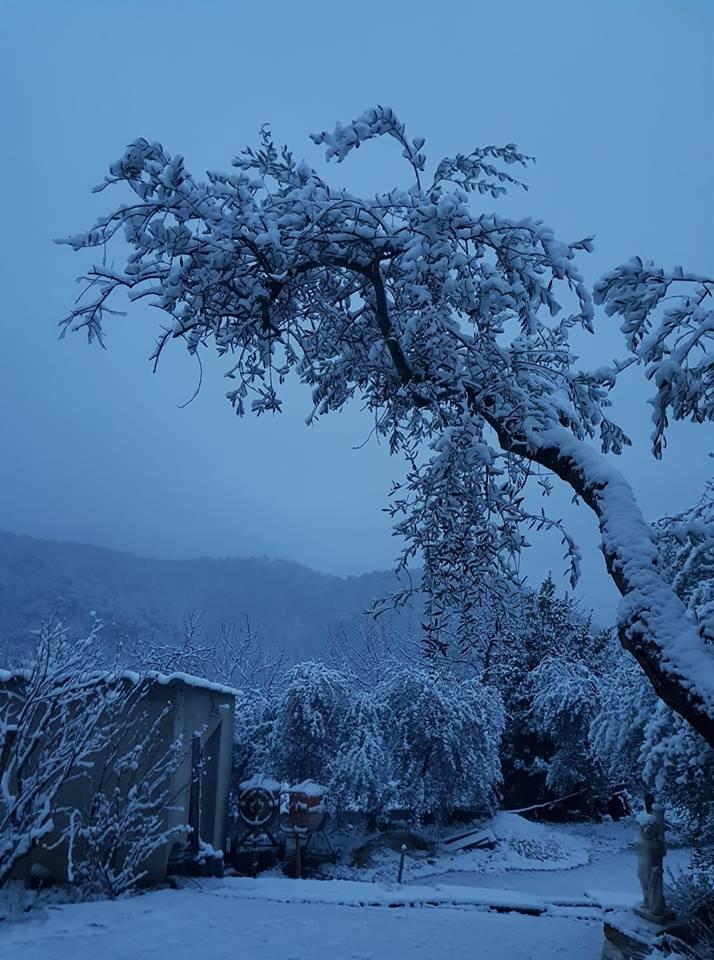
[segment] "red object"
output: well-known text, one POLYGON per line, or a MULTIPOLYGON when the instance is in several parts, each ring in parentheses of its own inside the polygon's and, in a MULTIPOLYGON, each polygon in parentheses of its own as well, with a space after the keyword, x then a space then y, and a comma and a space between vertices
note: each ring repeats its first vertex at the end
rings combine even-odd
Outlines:
POLYGON ((281 828, 287 832, 300 833, 309 833, 321 829, 324 823, 325 815, 324 794, 311 791, 309 793, 297 790, 289 790, 283 796, 281 806, 282 813, 281 820, 281 828))

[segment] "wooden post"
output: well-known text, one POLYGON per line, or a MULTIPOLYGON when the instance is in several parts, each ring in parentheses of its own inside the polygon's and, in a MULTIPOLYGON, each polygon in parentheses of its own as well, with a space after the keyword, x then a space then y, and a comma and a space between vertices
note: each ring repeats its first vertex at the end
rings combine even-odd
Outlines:
POLYGON ((194 733, 192 740, 191 777, 189 812, 189 824, 191 831, 189 842, 189 848, 194 858, 198 855, 200 843, 201 799, 203 753, 200 734, 194 733))
POLYGON ((294 834, 295 840, 295 863, 296 879, 301 879, 301 847, 300 843, 301 839, 300 833, 297 829, 294 834))
POLYGON ((405 856, 407 851, 407 847, 405 844, 401 844, 401 850, 400 861, 398 873, 398 878, 397 882, 400 884, 402 883, 404 867, 405 863, 405 856))

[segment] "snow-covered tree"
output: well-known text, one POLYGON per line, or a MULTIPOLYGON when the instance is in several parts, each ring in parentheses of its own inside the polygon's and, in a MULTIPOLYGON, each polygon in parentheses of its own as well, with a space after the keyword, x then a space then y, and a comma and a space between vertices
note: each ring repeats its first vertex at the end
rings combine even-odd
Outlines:
POLYGON ((372 695, 363 692, 354 698, 345 716, 342 740, 329 772, 330 803, 339 812, 355 812, 368 814, 372 819, 386 807, 394 791, 392 761, 387 746, 386 728, 389 721, 385 710, 380 710, 372 695))
POLYGON ((588 799, 603 799, 602 794, 605 787, 605 779, 590 753, 588 739, 591 722, 600 706, 601 677, 582 659, 576 658, 562 660, 557 656, 549 656, 538 665, 529 677, 532 701, 532 722, 550 739, 550 748, 542 759, 542 768, 545 775, 545 785, 558 797, 575 791, 584 790, 588 799))
POLYGON ((287 674, 285 686, 275 705, 270 740, 270 755, 275 768, 270 772, 285 780, 298 782, 308 779, 318 781, 326 777, 343 739, 345 728, 345 720, 350 702, 350 686, 345 676, 317 661, 307 661, 297 665, 287 674))
POLYGON ((668 273, 637 258, 609 273, 590 296, 575 259, 593 246, 590 239, 562 243, 540 220, 510 218, 481 210, 472 200, 497 197, 519 181, 508 171, 529 161, 514 145, 481 147, 427 166, 423 137, 411 138, 391 109, 376 106, 349 124, 312 136, 338 163, 375 136, 394 138, 409 169, 408 184, 365 197, 331 185, 317 170, 276 145, 265 128, 258 149, 246 148, 235 160, 232 174, 209 171, 204 181, 191 176, 180 157, 143 138, 131 143, 98 190, 124 183, 135 197, 68 242, 75 248, 102 248, 121 232, 132 250, 123 264, 106 257, 88 271, 86 296, 73 309, 64 326, 100 340, 114 294, 125 290, 131 301, 146 297, 167 315, 154 358, 173 340, 182 339, 193 355, 210 342, 229 360, 230 399, 239 414, 248 407, 258 414, 281 410, 281 386, 291 371, 313 390, 311 421, 359 397, 374 417, 375 431, 406 456, 411 470, 391 501, 398 533, 407 540, 402 563, 420 557, 431 635, 456 607, 466 620, 481 598, 497 596, 516 576, 526 528, 534 524, 561 530, 574 580, 578 576, 579 549, 557 521, 528 512, 523 490, 546 472, 562 482, 597 515, 606 565, 622 596, 617 625, 621 642, 637 659, 660 698, 714 744, 714 656, 663 572, 656 535, 645 521, 629 485, 611 461, 629 440, 607 414, 610 392, 624 366, 640 364, 655 388, 653 453, 661 455, 669 419, 702 421, 714 418, 712 280, 676 270, 668 273), (630 359, 603 369, 580 369, 568 343, 574 329, 594 330, 594 301, 621 318, 630 359))
POLYGON ((714 750, 686 721, 657 699, 632 658, 623 650, 611 659, 609 672, 603 677, 599 709, 593 716, 589 733, 589 743, 613 785, 625 784, 635 795, 649 790, 676 811, 694 842, 710 844, 714 838, 714 803, 710 786, 714 777, 714 750))
POLYGON ((508 610, 495 619, 483 648, 484 677, 501 692, 508 719, 501 749, 504 781, 503 794, 507 805, 519 806, 553 799, 571 792, 585 784, 594 785, 592 764, 583 748, 591 714, 591 696, 598 672, 602 667, 602 639, 592 633, 589 619, 581 615, 568 595, 559 596, 550 574, 537 591, 525 590, 514 596, 508 610))
POLYGON ((441 821, 456 809, 487 811, 494 808, 501 779, 499 747, 504 724, 504 715, 501 700, 496 690, 482 685, 476 680, 455 682, 452 678, 410 666, 397 673, 378 692, 386 713, 385 738, 392 760, 396 789, 395 804, 414 813, 418 818, 429 813, 441 821))
POLYGON ((169 643, 153 638, 130 636, 125 638, 120 650, 122 659, 130 668, 143 674, 150 672, 188 674, 231 686, 267 689, 280 683, 285 670, 284 655, 268 656, 248 617, 243 625, 221 622, 216 630, 210 633, 206 630, 203 613, 193 610, 184 620, 182 633, 177 643, 169 643))
MULTIPOLYGON (((636 789, 645 786, 677 808, 687 819, 693 838, 710 843, 714 835, 714 804, 711 787, 714 770, 714 749, 695 729, 664 703, 656 699, 652 690, 644 681, 632 658, 624 652, 610 657, 609 670, 603 677, 600 708, 592 720, 591 739, 595 750, 607 768, 613 781, 622 781, 636 789)), ((654 525, 666 576, 685 604, 688 617, 700 629, 710 645, 714 634, 714 483, 710 481, 695 505, 677 516, 665 518, 654 525)))
POLYGON ((238 688, 235 707, 236 722, 234 730, 233 763, 234 778, 237 784, 257 774, 269 774, 274 773, 270 748, 272 736, 275 707, 274 697, 254 688, 238 688))

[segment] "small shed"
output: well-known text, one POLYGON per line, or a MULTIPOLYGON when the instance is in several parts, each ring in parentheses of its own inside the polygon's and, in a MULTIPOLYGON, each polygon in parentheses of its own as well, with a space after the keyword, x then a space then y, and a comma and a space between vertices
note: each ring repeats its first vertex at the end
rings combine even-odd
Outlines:
MULTIPOLYGON (((165 675, 154 673, 140 677, 128 672, 112 679, 112 683, 137 684, 141 679, 141 717, 162 743, 155 745, 160 749, 180 740, 179 757, 168 785, 170 800, 164 812, 164 829, 187 827, 174 831, 173 840, 159 847, 142 866, 147 881, 160 881, 167 875, 170 858, 175 861, 192 836, 194 845, 218 851, 224 849, 228 815, 228 802, 232 765, 233 730, 236 692, 231 688, 186 674, 165 675), (196 777, 197 763, 201 775, 196 777)), ((62 838, 71 809, 89 812, 97 789, 97 776, 92 771, 101 769, 103 756, 97 756, 91 770, 65 783, 60 792, 56 830, 40 842, 17 866, 15 875, 22 879, 29 875, 34 865, 41 867, 44 875, 61 882, 68 880, 68 842, 62 838)), ((0 710, 14 697, 22 696, 23 675, 3 672, 0 676, 0 710)))

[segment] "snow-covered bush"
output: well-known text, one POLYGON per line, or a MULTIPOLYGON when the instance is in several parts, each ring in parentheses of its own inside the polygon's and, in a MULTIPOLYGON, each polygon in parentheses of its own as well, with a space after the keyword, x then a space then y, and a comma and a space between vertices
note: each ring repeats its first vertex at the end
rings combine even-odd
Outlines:
POLYGON ((54 617, 43 624, 38 634, 35 648, 23 670, 0 674, 0 888, 7 881, 13 871, 36 846, 67 823, 68 811, 62 807, 64 787, 90 770, 96 758, 111 742, 117 731, 117 720, 126 697, 125 689, 108 675, 98 682, 100 623, 85 637, 70 636, 62 624, 54 617))
POLYGON ((172 801, 171 787, 180 756, 181 741, 166 744, 163 727, 168 708, 151 719, 146 698, 153 680, 107 666, 102 655, 100 622, 87 637, 74 637, 54 618, 41 625, 34 649, 23 668, 0 674, 0 888, 37 845, 66 846, 68 880, 82 884, 89 892, 118 897, 134 887, 144 876, 148 859, 178 831, 168 828, 166 815, 172 801), (92 801, 85 807, 84 798, 91 793, 92 801))
POLYGON ((714 870, 710 863, 708 868, 694 867, 688 871, 670 878, 667 891, 667 901, 681 923, 687 927, 687 943, 677 942, 676 946, 681 950, 681 956, 687 960, 714 960, 714 870))
POLYGON ((142 702, 147 689, 146 682, 121 680, 122 684, 131 686, 116 727, 116 734, 101 757, 92 803, 87 810, 71 810, 69 828, 69 880, 83 885, 88 892, 110 897, 118 897, 136 888, 146 874, 149 858, 185 831, 184 824, 168 827, 167 816, 176 797, 171 796, 172 777, 181 762, 182 738, 166 745, 162 737, 162 724, 169 711, 168 706, 152 720, 148 717, 142 702))
POLYGON ((386 732, 389 721, 388 711, 379 706, 372 694, 362 692, 354 698, 345 716, 341 743, 330 768, 329 787, 331 803, 338 812, 366 813, 373 819, 388 804, 394 793, 392 757, 387 745, 386 732))
POLYGON ((235 710, 235 718, 233 752, 233 765, 234 779, 236 784, 258 773, 269 773, 272 768, 272 759, 270 747, 274 716, 275 700, 261 691, 254 688, 242 688, 237 690, 235 710))
POLYGON ((275 702, 270 739, 270 756, 274 766, 270 773, 294 783, 309 779, 319 782, 324 779, 340 748, 346 729, 345 722, 350 703, 350 686, 346 676, 318 661, 307 661, 297 665, 287 674, 285 686, 275 702))
POLYGON ((413 667, 397 672, 379 691, 378 696, 383 700, 386 712, 385 740, 391 756, 396 786, 395 804, 419 817, 429 813, 442 822, 454 809, 492 811, 496 804, 501 778, 499 747, 504 725, 504 713, 499 693, 475 680, 458 682, 424 669, 413 667))

